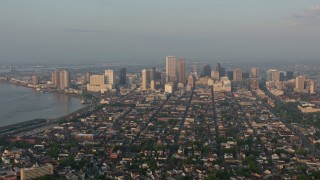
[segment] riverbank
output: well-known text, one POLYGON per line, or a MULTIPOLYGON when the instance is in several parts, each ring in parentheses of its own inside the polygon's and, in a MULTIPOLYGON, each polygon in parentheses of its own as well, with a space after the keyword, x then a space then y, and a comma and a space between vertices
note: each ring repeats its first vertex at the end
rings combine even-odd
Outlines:
POLYGON ((81 96, 72 96, 69 94, 52 92, 46 93, 41 93, 33 89, 27 88, 20 86, 16 84, 5 82, 1 82, 0 89, 0 127, 9 125, 28 121, 28 120, 41 118, 42 119, 55 119, 67 115, 84 107, 81 103, 81 96))
POLYGON ((55 119, 35 119, 9 125, 0 127, 0 137, 5 135, 22 136, 26 134, 24 133, 31 132, 36 132, 36 129, 46 129, 46 127, 51 127, 56 124, 60 123, 64 121, 79 117, 83 114, 87 112, 91 108, 95 106, 93 105, 87 105, 89 106, 82 107, 82 108, 71 113, 60 117, 55 119))
POLYGON ((54 89, 46 84, 32 85, 29 83, 24 81, 20 81, 13 79, 0 77, 0 83, 5 83, 21 87, 23 87, 35 90, 35 91, 43 93, 57 93, 71 96, 75 98, 79 98, 82 99, 82 93, 75 93, 80 91, 82 90, 72 90, 72 93, 67 92, 67 94, 65 91, 54 89), (39 89, 39 90, 36 89, 40 88, 39 89))

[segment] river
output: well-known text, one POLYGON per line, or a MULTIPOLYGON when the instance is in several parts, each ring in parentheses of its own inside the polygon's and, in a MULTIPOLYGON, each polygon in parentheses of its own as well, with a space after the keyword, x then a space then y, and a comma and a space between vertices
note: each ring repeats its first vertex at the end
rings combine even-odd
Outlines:
POLYGON ((57 118, 63 116, 79 109, 83 106, 80 99, 66 95, 62 94, 52 93, 42 93, 29 88, 17 86, 16 85, 0 82, 0 127, 3 126, 21 122, 38 118, 57 118))

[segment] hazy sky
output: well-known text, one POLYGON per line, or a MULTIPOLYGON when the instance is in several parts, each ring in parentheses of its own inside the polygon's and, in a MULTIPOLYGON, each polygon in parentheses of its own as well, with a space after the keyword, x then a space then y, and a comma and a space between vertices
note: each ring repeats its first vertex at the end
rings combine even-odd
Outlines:
POLYGON ((175 55, 179 57, 184 57, 188 60, 237 61, 306 61, 320 61, 320 1, 312 0, 0 0, 0 62, 54 62, 117 61, 156 61, 163 60, 166 55, 175 55))

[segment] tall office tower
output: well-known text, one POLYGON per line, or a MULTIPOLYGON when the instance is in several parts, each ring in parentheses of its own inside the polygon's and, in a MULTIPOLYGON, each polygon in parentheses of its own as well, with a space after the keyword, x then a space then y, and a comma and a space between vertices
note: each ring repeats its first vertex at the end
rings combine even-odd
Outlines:
POLYGON ((149 87, 147 86, 148 84, 147 75, 147 71, 148 70, 144 69, 142 71, 142 77, 141 75, 142 79, 142 83, 141 86, 143 90, 145 90, 149 87))
POLYGON ((254 89, 258 89, 259 87, 259 83, 257 79, 252 79, 251 82, 251 88, 254 89))
POLYGON ((203 68, 202 77, 211 77, 211 69, 210 65, 204 65, 203 68))
POLYGON ((105 80, 106 84, 107 84, 111 87, 109 88, 114 88, 116 84, 115 83, 115 75, 113 70, 105 70, 105 80))
POLYGON ((243 79, 248 79, 250 76, 248 72, 243 72, 242 75, 243 79))
POLYGON ((274 82, 280 81, 280 72, 277 70, 273 69, 269 69, 267 72, 266 76, 267 76, 266 80, 269 81, 276 81, 274 82))
POLYGON ((52 74, 51 82, 54 87, 58 87, 60 84, 60 72, 58 71, 53 71, 52 74))
POLYGON ((252 67, 251 70, 251 77, 254 78, 258 78, 258 68, 256 67, 252 67))
POLYGON ((121 68, 119 72, 119 84, 124 86, 125 84, 126 86, 126 68, 121 68))
POLYGON ((150 83, 151 81, 156 79, 156 69, 157 68, 153 67, 149 69, 149 73, 148 80, 150 83))
POLYGON ((269 69, 268 71, 267 69, 266 76, 266 80, 267 82, 272 81, 272 74, 269 69))
POLYGON ((283 72, 279 72, 279 80, 281 81, 285 81, 285 73, 283 72))
POLYGON ((178 83, 180 83, 185 84, 186 82, 186 70, 185 63, 185 59, 179 59, 177 63, 177 75, 178 83))
POLYGON ((294 78, 294 74, 293 71, 287 71, 286 74, 286 80, 290 80, 294 78))
POLYGON ((70 87, 70 72, 66 70, 62 70, 64 71, 60 71, 60 87, 61 89, 65 89, 70 87))
POLYGON ((90 83, 90 79, 91 73, 89 72, 87 72, 85 76, 85 80, 87 84, 90 83))
POLYGON ((193 73, 197 78, 198 76, 198 62, 193 62, 192 68, 193 72, 193 73))
POLYGON ((32 85, 38 85, 39 83, 39 77, 37 76, 32 76, 32 85))
POLYGON ((238 68, 235 68, 233 71, 233 81, 242 81, 243 79, 242 74, 242 70, 238 68))
POLYGON ((216 71, 220 72, 219 73, 219 78, 222 77, 224 77, 226 75, 225 70, 225 68, 220 65, 222 64, 218 63, 217 63, 216 67, 216 71))
POLYGON ((211 71, 211 78, 213 78, 215 80, 219 80, 220 76, 219 71, 213 70, 215 71, 211 71))
POLYGON ((157 71, 155 71, 155 80, 159 81, 158 80, 160 81, 162 79, 162 75, 161 72, 157 71))
POLYGON ((234 75, 233 77, 233 71, 227 71, 227 76, 229 80, 233 80, 234 75))
POLYGON ((305 77, 303 76, 299 76, 297 77, 296 78, 295 87, 295 91, 299 92, 304 90, 305 88, 305 77))
MULTIPOLYGON (((152 82, 150 81, 155 81, 157 79, 156 74, 157 76, 157 72, 155 67, 151 68, 150 68, 147 73, 147 75, 148 83, 151 83, 152 82)), ((150 84, 150 88, 151 86, 151 84, 150 84)))
POLYGON ((310 94, 314 94, 315 92, 314 86, 314 82, 311 80, 310 79, 308 83, 309 87, 309 92, 310 94))
POLYGON ((272 81, 276 81, 274 82, 280 81, 280 73, 277 69, 276 71, 272 71, 272 81))
POLYGON ((187 85, 191 87, 194 87, 195 85, 195 75, 191 74, 188 76, 188 80, 187 85))
POLYGON ((176 57, 174 56, 167 56, 166 59, 166 82, 175 82, 176 80, 176 57))
POLYGON ((150 83, 150 88, 151 90, 155 90, 156 88, 156 84, 155 80, 151 80, 150 83))

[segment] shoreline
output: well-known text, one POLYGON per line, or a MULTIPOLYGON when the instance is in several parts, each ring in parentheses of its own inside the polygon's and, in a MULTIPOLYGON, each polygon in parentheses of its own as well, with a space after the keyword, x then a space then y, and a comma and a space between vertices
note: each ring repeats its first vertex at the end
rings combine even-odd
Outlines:
POLYGON ((36 90, 38 88, 34 87, 28 86, 28 84, 21 83, 17 82, 13 82, 9 80, 1 79, 0 77, 0 83, 6 83, 4 84, 14 85, 18 87, 22 87, 34 90, 36 92, 43 93, 47 93, 60 94, 70 96, 76 98, 82 99, 81 94, 71 93, 65 93, 52 89, 44 89, 45 91, 43 92, 36 90))
MULTIPOLYGON (((73 95, 66 93, 62 93, 54 91, 46 91, 46 93, 50 93, 52 95, 56 94, 61 95, 68 96, 72 98, 76 99, 76 101, 79 101, 79 107, 75 108, 72 112, 63 113, 59 115, 56 117, 48 117, 50 118, 44 117, 37 117, 27 118, 26 120, 19 122, 13 122, 9 124, 0 125, 0 134, 3 129, 7 129, 12 127, 15 126, 15 127, 22 126, 29 123, 31 124, 36 121, 40 119, 47 121, 60 119, 64 117, 68 116, 85 108, 91 105, 86 104, 82 104, 81 101, 82 98, 81 95, 73 94, 73 95)), ((14 87, 21 88, 31 89, 33 93, 37 93, 42 94, 41 92, 36 90, 35 88, 26 86, 27 85, 17 83, 9 82, 11 81, 0 80, 0 84, 13 85, 14 87)))
POLYGON ((8 125, 2 126, 0 128, 0 137, 5 136, 12 136, 25 132, 29 132, 34 130, 37 129, 52 125, 57 124, 66 120, 70 119, 71 117, 74 118, 73 116, 76 114, 80 114, 94 106, 90 105, 86 105, 86 106, 67 114, 59 117, 50 119, 46 118, 38 118, 21 122, 16 123, 8 125))

